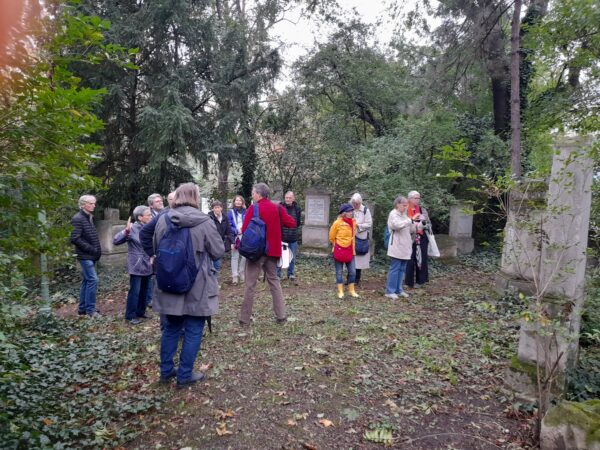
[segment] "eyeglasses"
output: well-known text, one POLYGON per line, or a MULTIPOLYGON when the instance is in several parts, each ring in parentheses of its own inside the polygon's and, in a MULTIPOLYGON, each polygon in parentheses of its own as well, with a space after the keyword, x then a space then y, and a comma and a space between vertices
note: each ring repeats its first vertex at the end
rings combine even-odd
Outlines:
POLYGON ((96 205, 96 202, 88 202, 90 201, 86 202, 86 204, 92 205, 96 205))

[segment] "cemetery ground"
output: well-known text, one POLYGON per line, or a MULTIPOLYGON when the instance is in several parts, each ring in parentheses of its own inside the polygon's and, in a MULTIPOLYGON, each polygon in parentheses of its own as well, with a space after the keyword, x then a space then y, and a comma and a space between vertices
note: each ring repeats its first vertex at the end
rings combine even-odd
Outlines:
MULTIPOLYGON (((206 332, 196 369, 206 370, 207 379, 198 385, 180 390, 158 383, 159 324, 157 316, 133 327, 122 319, 129 277, 121 270, 101 272, 98 306, 104 317, 96 321, 77 316, 75 303, 78 292, 77 272, 54 286, 55 318, 23 322, 20 339, 2 348, 3 377, 0 382, 0 391, 4 413, 0 413, 1 448, 258 449, 363 449, 388 447, 414 449, 509 449, 533 447, 533 406, 519 401, 502 385, 503 374, 516 350, 519 329, 516 319, 523 306, 517 296, 499 297, 493 290, 493 276, 497 269, 497 254, 480 253, 449 264, 434 262, 427 288, 409 291, 411 298, 393 301, 382 296, 386 267, 383 259, 365 272, 360 299, 337 299, 334 294, 333 267, 329 259, 300 257, 298 264, 299 287, 283 282, 289 320, 283 327, 275 322, 267 283, 259 282, 252 326, 241 328, 237 322, 244 287, 230 285, 227 263, 222 272, 221 312, 213 318, 213 334, 206 332)), ((600 344, 582 350, 595 354, 597 363, 600 344)), ((583 378, 579 380, 588 390, 600 388, 583 378)), ((590 370, 600 373, 597 364, 590 370)))

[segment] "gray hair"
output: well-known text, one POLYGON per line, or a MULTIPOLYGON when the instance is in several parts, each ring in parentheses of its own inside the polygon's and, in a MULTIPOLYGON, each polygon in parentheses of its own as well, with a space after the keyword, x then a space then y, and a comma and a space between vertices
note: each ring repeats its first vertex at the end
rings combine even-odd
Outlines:
POLYGON ((270 190, 267 184, 263 183, 259 183, 255 185, 254 184, 253 190, 259 195, 263 198, 268 198, 270 193, 270 190))
POLYGON ((135 207, 132 213, 133 218, 137 221, 139 216, 143 216, 146 212, 146 211, 150 210, 150 207, 145 205, 140 205, 136 207, 135 207))
POLYGON ((96 199, 97 198, 91 195, 83 195, 79 198, 78 203, 79 207, 81 208, 87 203, 91 201, 95 201, 96 199))
POLYGON ((420 193, 417 191, 413 191, 415 190, 411 191, 410 191, 407 196, 410 199, 415 197, 415 195, 419 195, 420 197, 420 193))
POLYGON ((402 196, 398 196, 394 201, 394 207, 399 204, 404 202, 408 202, 408 199, 406 197, 402 196))
POLYGON ((351 200, 350 198, 351 203, 362 203, 362 196, 357 192, 352 195, 351 200))
POLYGON ((150 205, 151 206, 156 198, 161 197, 162 199, 162 196, 161 195, 157 193, 152 193, 147 199, 148 205, 150 205))

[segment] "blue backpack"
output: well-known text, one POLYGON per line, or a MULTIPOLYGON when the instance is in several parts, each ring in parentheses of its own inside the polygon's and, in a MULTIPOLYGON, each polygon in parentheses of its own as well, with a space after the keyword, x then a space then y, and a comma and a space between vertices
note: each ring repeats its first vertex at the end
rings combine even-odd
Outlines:
POLYGON ((164 214, 165 220, 168 228, 158 244, 158 249, 156 253, 156 279, 159 287, 162 291, 175 294, 184 294, 191 290, 193 286, 200 268, 196 266, 193 245, 190 233, 189 228, 175 226, 172 222, 168 214, 164 214))
POLYGON ((266 225, 262 219, 260 218, 258 204, 253 204, 253 216, 242 236, 238 250, 241 255, 253 262, 257 261, 260 257, 264 255, 266 250, 266 225))

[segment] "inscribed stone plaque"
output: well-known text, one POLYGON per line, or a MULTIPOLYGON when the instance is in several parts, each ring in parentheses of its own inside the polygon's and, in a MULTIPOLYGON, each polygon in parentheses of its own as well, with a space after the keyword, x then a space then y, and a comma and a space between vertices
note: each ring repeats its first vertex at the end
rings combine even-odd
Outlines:
POLYGON ((325 199, 321 198, 308 198, 307 201, 307 222, 312 223, 319 223, 326 224, 325 211, 325 199))

